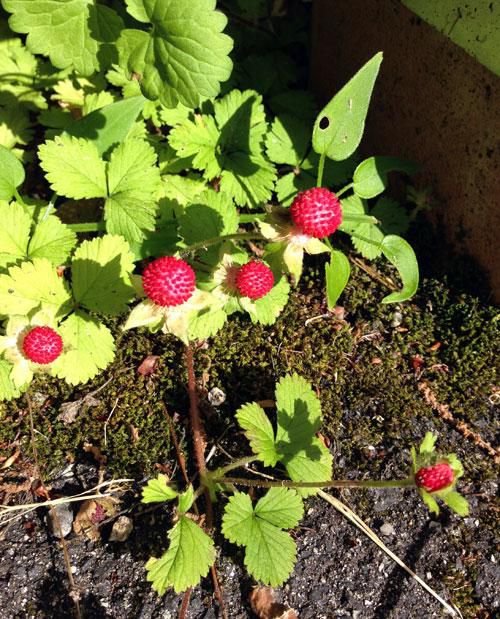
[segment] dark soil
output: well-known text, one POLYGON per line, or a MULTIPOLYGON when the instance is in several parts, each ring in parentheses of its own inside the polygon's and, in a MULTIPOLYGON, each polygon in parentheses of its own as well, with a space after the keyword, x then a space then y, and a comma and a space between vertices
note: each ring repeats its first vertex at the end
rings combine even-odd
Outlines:
MULTIPOLYGON (((439 402, 448 404, 455 418, 465 422, 485 440, 495 444, 495 369, 498 341, 498 314, 474 297, 434 280, 424 280, 417 299, 398 308, 378 304, 387 290, 358 269, 343 301, 347 311, 344 322, 325 314, 321 273, 313 268, 276 325, 262 328, 236 317, 224 332, 196 354, 210 449, 217 444, 213 465, 229 461, 220 446, 234 458, 249 453, 243 440, 235 433, 234 410, 247 400, 272 398, 275 381, 286 372, 297 371, 311 380, 321 397, 325 419, 324 436, 330 439, 337 477, 403 478, 408 471, 410 445, 418 442, 428 430, 438 431, 443 451, 456 451, 467 470, 459 490, 471 501, 471 515, 463 520, 444 509, 439 517, 430 516, 413 491, 345 491, 338 495, 382 537, 385 543, 447 600, 459 607, 464 617, 492 618, 500 605, 495 467, 493 458, 446 422, 425 401, 417 385, 426 380, 439 402), (226 403, 218 409, 208 405, 207 392, 217 386, 227 394, 226 403), (380 534, 382 525, 392 525, 391 535, 380 534)), ((168 506, 148 510, 138 502, 140 484, 162 466, 177 467, 161 403, 165 401, 171 414, 178 413, 177 432, 185 450, 190 449, 185 418, 187 400, 181 346, 171 339, 143 333, 123 336, 116 364, 93 384, 75 392, 53 381, 38 381, 32 392, 38 446, 46 483, 54 494, 71 495, 97 483, 97 465, 83 449, 85 441, 100 449, 107 458, 106 475, 135 477, 138 486, 124 496, 121 507, 134 521, 134 530, 126 543, 107 541, 112 522, 102 527, 102 541, 93 542, 72 533, 66 539, 85 618, 175 618, 182 597, 169 593, 159 598, 145 580, 144 562, 167 548, 166 531, 172 519, 168 506), (58 420, 61 404, 81 398, 109 380, 113 379, 95 397, 94 407, 84 407, 70 426, 58 420), (160 355, 158 370, 150 377, 137 376, 137 365, 149 354, 160 355), (70 469, 61 480, 56 477, 70 463, 70 469)), ((306 501, 306 515, 296 533, 299 560, 290 579, 278 592, 279 598, 297 610, 302 618, 414 618, 443 616, 441 606, 353 526, 319 497, 306 501)), ((40 509, 8 527, 1 542, 0 603, 2 618, 71 617, 73 612, 61 545, 48 532, 45 512, 40 509)), ((0 407, 4 415, 0 432, 0 452, 8 457, 18 445, 22 453, 0 482, 21 485, 33 472, 25 401, 0 407)), ((244 571, 242 552, 219 537, 218 569, 229 618, 252 617, 247 597, 254 584, 244 571)), ((209 578, 193 591, 188 617, 204 618, 220 616, 209 578)), ((10 503, 38 500, 31 491, 11 495, 10 503)))

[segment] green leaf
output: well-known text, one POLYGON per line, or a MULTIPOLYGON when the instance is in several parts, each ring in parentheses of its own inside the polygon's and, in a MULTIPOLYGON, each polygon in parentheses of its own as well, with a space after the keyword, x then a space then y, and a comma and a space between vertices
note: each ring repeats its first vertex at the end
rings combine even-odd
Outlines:
POLYGON ((169 485, 170 481, 168 477, 163 474, 159 474, 157 478, 149 480, 146 486, 143 486, 141 502, 144 503, 150 503, 165 502, 176 498, 178 495, 177 491, 169 485))
POLYGON ((74 199, 106 197, 107 193, 106 174, 106 164, 100 157, 95 145, 87 140, 66 135, 61 135, 41 145, 38 152, 41 166, 44 171, 52 189, 59 194, 74 199))
POLYGON ((219 174, 220 168, 217 162, 216 154, 216 150, 219 137, 219 131, 212 116, 201 116, 197 115, 194 120, 187 119, 185 122, 173 128, 169 134, 168 139, 170 145, 177 153, 182 158, 192 157, 192 167, 205 171, 205 177, 210 180, 219 174))
POLYGON ((343 88, 339 91, 319 114, 314 125, 312 140, 314 150, 319 154, 323 154, 332 159, 339 161, 346 159, 355 151, 361 140, 364 130, 365 121, 373 88, 383 57, 382 52, 379 52, 359 70, 343 88))
POLYGON ((327 297, 328 309, 333 311, 340 296, 348 283, 350 276, 350 264, 348 259, 343 252, 336 250, 331 250, 330 262, 325 264, 326 291, 327 297))
POLYGON ((274 324, 286 305, 288 301, 290 290, 290 286, 285 276, 281 277, 269 293, 263 297, 251 303, 252 307, 250 314, 250 318, 252 322, 266 325, 270 325, 274 324))
POLYGON ((419 489, 419 492, 425 504, 431 513, 439 514, 440 510, 437 502, 431 494, 422 489, 419 489))
POLYGON ((236 413, 236 418, 240 426, 244 431, 246 437, 249 441, 252 450, 262 461, 265 466, 274 466, 279 459, 275 446, 274 431, 271 423, 265 412, 260 405, 253 403, 243 405, 236 413))
POLYGON ((224 325, 227 319, 227 314, 217 302, 208 307, 194 312, 190 315, 189 320, 188 335, 190 341, 206 339, 215 335, 224 325))
POLYGON ((363 223, 354 225, 354 230, 351 232, 352 242, 356 250, 369 260, 373 260, 381 255, 383 252, 381 243, 384 241, 384 234, 377 225, 363 223))
POLYGON ((13 366, 8 362, 0 357, 0 401, 8 401, 18 397, 21 395, 21 390, 16 387, 10 377, 11 372, 13 366))
POLYGON ((467 500, 461 495, 455 491, 451 491, 446 494, 442 497, 444 502, 454 511, 459 515, 464 517, 469 514, 469 506, 467 500))
MULTIPOLYGON (((31 127, 31 123, 28 111, 24 106, 14 106, 10 104, 8 107, 0 107, 0 145, 10 150, 19 144, 24 145, 31 141, 33 134, 31 127)), ((23 151, 15 151, 14 153, 19 158, 23 151)), ((2 101, 2 90, 0 90, 0 104, 2 101)), ((7 104, 11 103, 11 98, 7 98, 7 104)))
POLYGON ((55 67, 62 69, 73 67, 81 75, 90 75, 101 68, 99 59, 106 55, 105 43, 110 43, 116 40, 123 25, 121 18, 111 9, 102 5, 97 5, 91 0, 46 0, 34 2, 33 0, 3 0, 4 9, 14 14, 9 18, 9 26, 16 32, 27 34, 26 45, 31 52, 48 56, 55 67))
POLYGON ((18 266, 11 266, 7 274, 0 274, 0 315, 25 315, 37 308, 50 310, 55 316, 61 316, 69 311, 69 303, 71 299, 68 288, 63 278, 58 276, 56 268, 46 258, 37 258, 30 262, 24 262, 18 266))
POLYGON ((106 229, 111 233, 123 235, 128 241, 141 241, 145 236, 145 231, 154 229, 157 210, 156 193, 160 184, 159 170, 156 166, 156 152, 145 140, 129 139, 116 147, 111 155, 108 170, 108 186, 109 196, 106 201, 105 208, 106 229))
POLYGON ((188 512, 192 506, 195 498, 194 489, 192 485, 189 485, 188 489, 184 492, 178 495, 178 511, 182 514, 188 512))
MULTIPOLYGON (((315 435, 321 425, 321 410, 320 403, 308 382, 300 376, 293 374, 282 378, 276 387, 277 419, 277 427, 275 443, 281 461, 285 466, 291 479, 295 481, 323 481, 331 479, 333 459, 327 448, 323 444, 315 435)), ((300 489, 300 495, 305 496, 315 494, 318 490, 312 489, 300 489)))
POLYGON ((435 444, 438 438, 439 437, 431 432, 427 432, 422 442, 419 447, 419 454, 430 454, 434 452, 435 448, 435 444))
POLYGON ((297 525, 303 513, 302 501, 295 491, 284 488, 271 488, 264 497, 260 499, 254 509, 248 495, 238 492, 233 495, 226 506, 222 524, 222 532, 227 539, 236 544, 245 546, 245 564, 250 574, 263 583, 273 586, 279 586, 287 579, 293 568, 296 557, 296 546, 290 535, 281 529, 297 525))
POLYGON ((266 137, 266 149, 268 158, 273 162, 277 164, 285 164, 294 166, 299 166, 306 154, 310 139, 310 131, 309 124, 305 121, 289 115, 283 115, 280 117, 276 117, 272 125, 271 130, 266 137))
POLYGON ((100 156, 104 155, 114 146, 123 142, 130 132, 144 107, 145 99, 140 95, 112 103, 90 113, 79 120, 75 120, 66 127, 66 133, 73 136, 87 139, 95 145, 100 156))
POLYGON ((268 201, 271 197, 276 177, 276 171, 273 165, 267 161, 263 157, 237 152, 226 158, 221 162, 222 168, 220 186, 221 191, 226 192, 234 199, 237 205, 253 208, 268 201))
POLYGON ((49 216, 48 218, 36 224, 33 235, 29 243, 28 252, 30 259, 37 258, 46 258, 52 262, 56 266, 64 264, 69 257, 77 242, 76 234, 56 216, 49 216))
POLYGON ((130 275, 134 268, 134 258, 126 241, 121 236, 106 235, 82 243, 76 250, 72 264, 72 281, 74 297, 79 304, 90 310, 110 315, 117 315, 127 310, 127 303, 134 298, 135 293, 130 281, 130 275))
POLYGON ((367 199, 375 197, 384 191, 387 185, 387 181, 388 173, 392 171, 399 171, 404 172, 410 175, 415 174, 421 167, 414 162, 393 157, 375 156, 377 157, 371 157, 361 162, 357 167, 353 176, 353 188, 355 193, 362 198, 367 199))
POLYGON ((0 145, 0 200, 4 200, 9 201, 14 195, 18 186, 22 184, 25 178, 25 173, 22 165, 12 152, 3 146, 0 145))
POLYGON ((402 302, 412 297, 415 293, 418 287, 419 279, 419 272, 418 263, 414 252, 409 243, 400 237, 393 235, 388 235, 383 240, 381 244, 382 251, 385 256, 397 269, 401 277, 403 286, 400 291, 391 293, 382 300, 382 303, 402 302))
POLYGON ((108 328, 96 319, 81 311, 76 311, 67 318, 59 327, 59 331, 64 343, 65 351, 53 365, 53 369, 58 377, 73 385, 84 383, 93 378, 113 361, 115 350, 113 337, 108 328))
POLYGON ((177 594, 199 583, 202 577, 206 576, 215 559, 215 552, 213 540, 192 520, 186 516, 181 516, 176 525, 170 530, 168 535, 170 542, 169 548, 160 559, 152 558, 146 563, 147 580, 152 583, 152 588, 161 595, 172 586, 177 594))
POLYGON ((124 30, 118 42, 120 65, 140 76, 140 84, 143 95, 152 100, 158 99, 168 108, 174 108, 178 101, 191 108, 196 108, 202 99, 216 96, 220 89, 220 83, 226 81, 231 74, 232 64, 229 55, 234 42, 222 32, 227 24, 227 18, 215 9, 215 0, 159 0, 155 2, 134 0, 133 6, 128 5, 135 17, 140 16, 143 22, 146 15, 153 28, 148 32, 137 30, 124 30))
POLYGON ((380 221, 380 226, 382 230, 386 235, 391 234, 401 235, 408 231, 410 219, 406 211, 401 204, 396 201, 386 197, 382 197, 377 202, 373 209, 370 211, 370 215, 374 217, 380 221))
POLYGON ((0 227, 0 267, 4 267, 9 264, 17 262, 18 260, 26 257, 29 237, 32 222, 31 218, 19 204, 15 203, 10 204, 3 201, 0 205, 0 220, 2 224, 0 227))

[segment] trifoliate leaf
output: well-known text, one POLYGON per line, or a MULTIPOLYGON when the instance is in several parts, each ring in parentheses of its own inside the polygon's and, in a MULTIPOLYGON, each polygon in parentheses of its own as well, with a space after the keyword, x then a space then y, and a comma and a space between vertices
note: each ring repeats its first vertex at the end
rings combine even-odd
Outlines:
POLYGON ((56 266, 64 264, 69 257, 76 244, 77 240, 76 234, 56 216, 51 215, 46 219, 36 224, 33 235, 30 241, 28 249, 28 255, 31 259, 36 258, 46 258, 52 262, 56 266))
POLYGON ((279 456, 276 451, 274 436, 274 430, 270 421, 262 407, 254 402, 243 406, 237 411, 236 416, 238 423, 245 433, 246 438, 249 440, 253 453, 259 457, 265 466, 274 466, 279 459, 279 456))
POLYGON ((290 285, 285 277, 281 277, 277 283, 268 294, 252 303, 252 310, 250 313, 250 317, 253 322, 268 325, 274 324, 277 318, 287 304, 290 290, 290 285))
POLYGON ((155 196, 160 184, 159 170, 156 166, 156 155, 154 150, 145 140, 128 139, 117 147, 111 154, 108 170, 108 186, 109 196, 106 201, 105 208, 105 217, 107 230, 112 233, 123 235, 128 241, 139 241, 144 238, 146 230, 154 230, 157 207, 155 196))
POLYGON ((233 495, 226 506, 222 527, 222 531, 225 537, 234 543, 245 546, 245 564, 250 574, 263 583, 273 586, 279 586, 288 578, 294 566, 296 555, 296 546, 290 535, 281 529, 296 526, 303 514, 302 501, 295 491, 284 488, 271 488, 264 497, 260 499, 254 509, 248 495, 238 492, 233 495))
MULTIPOLYGON (((331 479, 333 459, 327 448, 323 444, 315 435, 321 424, 321 408, 319 400, 306 380, 295 374, 281 379, 276 388, 277 417, 276 448, 284 465, 291 479, 295 481, 323 481, 331 479)), ((307 496, 317 491, 313 489, 301 489, 300 494, 307 496)))
POLYGON ((229 78, 233 65, 229 57, 234 42, 222 32, 227 25, 227 18, 215 9, 215 0, 159 0, 155 2, 135 0, 128 8, 135 17, 146 18, 153 26, 149 32, 138 30, 124 30, 118 42, 120 66, 127 68, 129 72, 139 75, 141 90, 146 97, 153 100, 157 99, 168 108, 174 108, 178 101, 191 108, 196 108, 202 98, 211 98, 219 93, 221 83, 229 78))
POLYGON ((178 512, 182 514, 188 512, 192 506, 195 498, 194 489, 192 485, 189 485, 188 489, 184 492, 178 495, 178 512))
POLYGON ((72 264, 72 281, 74 298, 83 306, 90 310, 111 315, 116 315, 126 311, 128 302, 135 296, 134 290, 130 282, 130 275, 134 268, 133 256, 130 251, 129 245, 122 237, 113 235, 107 235, 88 241, 84 241, 76 250, 72 264))
POLYGON ((192 520, 186 516, 181 516, 178 522, 168 533, 170 544, 169 548, 160 559, 152 558, 146 563, 147 580, 152 583, 152 588, 161 595, 172 586, 177 594, 199 583, 202 577, 206 576, 215 559, 214 543, 210 537, 192 520))
POLYGON ((0 313, 6 315, 24 315, 37 308, 44 308, 52 311, 55 316, 62 316, 69 311, 70 294, 64 279, 58 276, 57 271, 53 264, 45 258, 37 258, 30 262, 24 262, 18 266, 10 267, 8 274, 0 274, 0 313))
POLYGON ((41 2, 33 2, 33 0, 3 0, 4 9, 14 14, 9 18, 9 26, 16 32, 27 34, 26 44, 30 52, 48 55, 53 65, 61 69, 72 67, 81 75, 90 75, 101 68, 99 60, 106 51, 104 43, 110 43, 116 40, 123 25, 121 18, 111 9, 101 4, 97 4, 92 0, 45 0, 41 2))
POLYGON ((451 491, 443 496, 443 501, 454 511, 459 515, 464 517, 468 515, 469 511, 469 506, 467 500, 461 495, 455 491, 451 491))
POLYGON ((273 162, 277 164, 287 164, 293 166, 299 166, 306 154, 310 139, 310 127, 308 123, 303 120, 294 117, 290 115, 283 115, 280 117, 276 117, 272 125, 271 130, 266 137, 266 149, 268 158, 273 162))
POLYGON ((29 237, 32 222, 31 218, 26 212, 23 207, 16 203, 0 202, 0 220, 2 224, 0 227, 0 267, 4 267, 9 264, 17 262, 18 260, 26 257, 29 237))
POLYGON ((77 311, 69 316, 58 328, 64 344, 64 353, 54 363, 54 371, 56 375, 73 385, 86 382, 96 376, 100 370, 104 369, 113 361, 115 352, 114 339, 108 328, 96 319, 81 311, 77 311))
POLYGON ((0 145, 0 200, 10 200, 14 195, 18 186, 22 184, 25 178, 25 174, 23 166, 13 153, 3 146, 0 145))
POLYGON ((159 474, 157 478, 149 480, 146 486, 142 490, 142 494, 141 503, 148 503, 163 502, 171 500, 178 496, 178 492, 169 485, 170 480, 165 474, 159 474))
POLYGON ((12 365, 4 359, 0 358, 0 401, 8 401, 15 398, 19 397, 22 391, 16 387, 11 379, 10 375, 12 370, 12 365))
POLYGON ((42 169, 44 170, 53 190, 62 195, 73 199, 106 197, 107 193, 106 176, 106 164, 100 157, 95 145, 87 140, 66 135, 61 135, 41 145, 38 152, 42 169))

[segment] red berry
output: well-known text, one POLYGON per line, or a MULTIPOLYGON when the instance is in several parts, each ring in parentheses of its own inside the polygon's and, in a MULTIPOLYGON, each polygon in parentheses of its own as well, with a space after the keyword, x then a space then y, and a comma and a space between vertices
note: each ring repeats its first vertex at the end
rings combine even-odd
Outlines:
POLYGON ((336 195, 325 188, 313 188, 298 194, 291 205, 291 214, 294 224, 302 230, 305 234, 318 238, 322 238, 331 234, 336 231, 342 221, 342 215, 341 204, 336 195))
POLYGON ((274 277, 270 268, 260 261, 252 260, 239 268, 236 277, 236 286, 241 296, 248 297, 253 300, 261 298, 271 291, 274 285, 274 277))
POLYGON ((446 462, 444 463, 440 463, 433 466, 423 467, 419 469, 415 476, 415 480, 416 486, 430 492, 435 492, 443 489, 451 485, 454 479, 454 473, 452 467, 446 462))
POLYGON ((26 357, 33 362, 40 364, 48 364, 56 360, 60 355, 63 349, 63 342, 61 336, 53 329, 47 326, 37 326, 30 330, 24 338, 22 348, 26 357))
POLYGON ((145 268, 142 279, 143 287, 146 294, 155 304, 162 306, 174 306, 179 305, 187 301, 192 295, 195 289, 195 274, 191 266, 184 261, 175 257, 162 257, 153 261, 145 268))

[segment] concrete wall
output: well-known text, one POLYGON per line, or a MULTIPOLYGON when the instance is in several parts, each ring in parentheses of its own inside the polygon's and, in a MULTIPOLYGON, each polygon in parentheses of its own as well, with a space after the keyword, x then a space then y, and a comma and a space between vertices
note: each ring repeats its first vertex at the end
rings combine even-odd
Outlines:
POLYGON ((366 132, 360 148, 367 154, 395 155, 416 160, 423 164, 424 170, 418 179, 421 186, 432 185, 439 202, 432 215, 444 221, 450 241, 459 249, 469 252, 488 270, 495 297, 500 300, 500 79, 431 26, 424 22, 397 0, 314 0, 312 86, 322 100, 326 102, 376 51, 383 50, 384 58, 368 117, 366 132))

